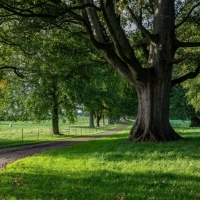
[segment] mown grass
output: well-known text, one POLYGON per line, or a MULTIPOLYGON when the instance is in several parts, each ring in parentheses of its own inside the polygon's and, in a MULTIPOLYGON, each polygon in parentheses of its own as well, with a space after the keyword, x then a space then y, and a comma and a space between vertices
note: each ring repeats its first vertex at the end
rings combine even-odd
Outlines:
POLYGON ((115 200, 149 200, 153 199, 158 200, 200 200, 200 129, 196 129, 188 128, 187 130, 180 128, 176 130, 186 139, 178 142, 158 143, 139 143, 127 142, 128 130, 124 131, 112 136, 76 145, 70 147, 47 151, 33 156, 25 158, 8 165, 4 171, 0 173, 0 199, 3 200, 65 200, 115 200))
POLYGON ((85 135, 97 133, 102 132, 109 129, 113 129, 119 125, 102 125, 102 123, 100 127, 92 128, 88 128, 89 118, 87 117, 79 117, 77 122, 74 124, 64 123, 60 122, 59 127, 60 125, 60 129, 61 135, 52 135, 51 121, 44 121, 40 123, 34 123, 30 121, 28 122, 12 122, 12 127, 9 127, 10 122, 6 121, 4 121, 0 122, 0 147, 15 146, 27 144, 37 143, 49 141, 62 139, 71 137, 75 137, 85 135))

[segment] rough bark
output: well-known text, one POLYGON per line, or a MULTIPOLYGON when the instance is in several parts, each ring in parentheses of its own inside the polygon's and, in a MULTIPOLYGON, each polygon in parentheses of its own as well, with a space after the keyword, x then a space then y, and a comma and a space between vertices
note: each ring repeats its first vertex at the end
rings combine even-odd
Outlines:
POLYGON ((170 84, 170 79, 167 80, 162 80, 154 82, 154 81, 141 86, 137 86, 138 102, 138 112, 137 116, 136 121, 130 132, 129 140, 138 141, 164 141, 177 140, 182 138, 174 131, 169 122, 169 97, 170 99, 169 92, 171 87, 170 84))
POLYGON ((52 90, 53 88, 52 93, 52 133, 55 134, 60 134, 59 129, 59 124, 58 109, 58 101, 57 97, 56 93, 57 95, 57 90, 56 85, 53 85, 52 90))

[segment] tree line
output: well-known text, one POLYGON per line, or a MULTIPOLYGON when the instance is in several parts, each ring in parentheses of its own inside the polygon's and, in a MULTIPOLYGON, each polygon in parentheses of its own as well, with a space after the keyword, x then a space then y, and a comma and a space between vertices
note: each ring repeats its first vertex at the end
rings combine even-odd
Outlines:
MULTIPOLYGON (((66 118, 72 123, 75 121, 78 109, 90 114, 90 127, 99 126, 99 123, 103 116, 113 119, 118 119, 123 116, 136 114, 136 103, 130 112, 130 107, 126 106, 129 94, 130 104, 134 96, 135 91, 130 89, 130 84, 120 76, 115 70, 108 68, 107 64, 100 55, 95 52, 85 39, 67 34, 62 31, 53 29, 43 32, 33 32, 27 41, 23 40, 23 43, 13 49, 10 45, 5 47, 10 50, 9 61, 11 65, 18 56, 19 62, 17 69, 21 76, 17 77, 10 67, 2 69, 3 75, 1 81, 1 114, 4 119, 15 120, 29 120, 40 121, 46 119, 51 119, 52 123, 52 132, 59 135, 59 119, 66 118), (94 116, 96 120, 96 124, 94 124, 94 116), (31 53, 29 53, 28 49, 31 49, 31 53), (62 36, 62 41, 59 40, 62 36)), ((17 39, 16 43, 21 41, 17 39)))

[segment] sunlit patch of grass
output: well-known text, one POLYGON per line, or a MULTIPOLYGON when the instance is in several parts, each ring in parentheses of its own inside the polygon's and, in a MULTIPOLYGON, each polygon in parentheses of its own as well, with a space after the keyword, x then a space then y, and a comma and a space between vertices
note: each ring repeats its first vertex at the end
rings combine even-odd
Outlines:
POLYGON ((198 127, 191 127, 193 128, 189 127, 185 128, 181 127, 183 128, 175 128, 176 131, 180 134, 181 134, 182 137, 187 138, 191 138, 189 139, 196 138, 194 139, 200 138, 200 128, 198 127))
POLYGON ((144 199, 169 200, 196 200, 200 199, 200 140, 198 131, 190 129, 191 137, 183 129, 176 129, 180 134, 187 138, 186 140, 166 143, 133 143, 127 141, 128 131, 124 131, 118 134, 105 138, 76 145, 70 147, 47 151, 18 161, 8 165, 4 171, 0 175, 0 199, 8 200, 12 199, 20 200, 30 199, 55 200, 62 200, 66 199, 75 200, 79 199, 92 200, 128 199, 131 200, 135 199, 140 200, 144 199))

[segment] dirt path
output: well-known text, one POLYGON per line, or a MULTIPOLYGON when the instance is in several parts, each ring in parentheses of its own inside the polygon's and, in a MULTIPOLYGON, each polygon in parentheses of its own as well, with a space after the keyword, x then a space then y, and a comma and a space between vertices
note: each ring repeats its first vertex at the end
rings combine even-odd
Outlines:
POLYGON ((115 129, 105 132, 97 134, 86 136, 85 136, 70 138, 62 140, 50 142, 37 144, 27 145, 15 147, 12 147, 0 148, 0 170, 3 170, 6 165, 18 159, 28 156, 51 149, 60 148, 60 147, 69 146, 82 142, 84 142, 94 140, 98 138, 104 137, 115 134, 116 133, 120 131, 125 129, 128 126, 122 126, 115 129))

